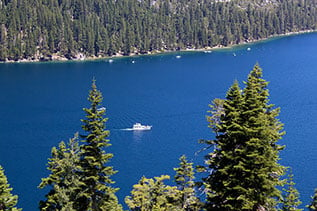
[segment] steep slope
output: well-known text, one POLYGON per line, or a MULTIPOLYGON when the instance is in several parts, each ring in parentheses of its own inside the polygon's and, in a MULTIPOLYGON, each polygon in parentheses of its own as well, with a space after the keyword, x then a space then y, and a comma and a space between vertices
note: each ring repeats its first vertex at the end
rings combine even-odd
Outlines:
POLYGON ((260 39, 275 35, 305 30, 315 30, 317 22, 317 0, 189 0, 62 0, 0 0, 0 61, 15 61, 25 59, 31 60, 78 59, 86 57, 98 57, 111 56, 117 54, 127 55, 134 54, 142 54, 150 52, 191 48, 201 48, 219 46, 226 46, 260 39))

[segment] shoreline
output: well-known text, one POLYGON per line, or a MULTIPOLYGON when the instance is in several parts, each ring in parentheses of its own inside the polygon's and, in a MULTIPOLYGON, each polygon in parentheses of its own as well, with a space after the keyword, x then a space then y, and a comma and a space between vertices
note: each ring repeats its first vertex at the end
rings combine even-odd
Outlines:
POLYGON ((272 35, 266 38, 262 38, 257 40, 251 40, 247 42, 242 42, 238 44, 235 44, 227 46, 218 46, 205 48, 197 49, 192 49, 176 51, 170 51, 173 52, 202 52, 210 50, 217 51, 223 50, 227 50, 239 47, 251 45, 263 42, 272 41, 270 40, 278 39, 291 36, 295 36, 305 34, 317 33, 317 29, 315 30, 307 30, 295 32, 289 32, 284 34, 272 35))
POLYGON ((213 51, 227 50, 232 49, 238 47, 245 46, 277 39, 286 37, 290 36, 294 36, 304 34, 316 33, 317 29, 315 30, 306 30, 295 32, 289 32, 284 34, 270 35, 269 37, 256 40, 252 40, 245 42, 246 41, 236 44, 225 46, 217 45, 219 46, 201 48, 197 49, 192 49, 170 50, 161 51, 157 50, 148 52, 144 54, 134 53, 127 55, 123 55, 118 53, 113 56, 86 56, 81 53, 78 54, 80 58, 72 59, 68 59, 64 57, 56 55, 51 55, 52 60, 44 60, 42 61, 39 59, 32 60, 28 59, 23 59, 15 61, 11 60, 7 61, 0 61, 0 64, 12 64, 21 63, 25 64, 32 63, 53 63, 76 62, 86 62, 91 61, 108 60, 123 58, 130 58, 144 56, 151 56, 163 54, 170 54, 180 52, 178 53, 191 52, 205 52, 210 53, 213 51))

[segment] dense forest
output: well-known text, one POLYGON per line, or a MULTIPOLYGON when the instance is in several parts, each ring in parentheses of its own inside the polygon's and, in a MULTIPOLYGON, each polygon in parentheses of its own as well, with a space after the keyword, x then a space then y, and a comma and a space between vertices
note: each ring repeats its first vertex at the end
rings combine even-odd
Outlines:
POLYGON ((0 61, 10 61, 27 60, 31 61, 46 60, 81 59, 88 57, 100 57, 118 55, 143 54, 173 50, 194 49, 225 46, 258 40, 275 35, 307 30, 315 30, 317 22, 317 8, 316 0, 189 0, 42 0, 0 0, 0 61))
MULTIPOLYGON (((296 188, 291 168, 279 165, 279 152, 285 148, 278 143, 284 134, 283 125, 278 119, 280 109, 273 106, 269 101, 268 82, 262 78, 262 69, 256 64, 248 76, 243 89, 236 80, 228 90, 225 99, 214 99, 210 105, 207 118, 208 125, 213 133, 207 140, 201 140, 202 146, 200 153, 205 153, 204 165, 194 167, 193 163, 189 162, 185 155, 181 156, 179 166, 175 168, 174 185, 168 185, 166 181, 172 178, 168 175, 163 175, 152 178, 141 177, 137 184, 133 185, 131 195, 126 197, 125 201, 130 210, 135 211, 198 211, 202 210, 215 211, 300 211, 300 204, 299 193, 296 188)), ((48 164, 49 175, 41 181, 38 187, 48 191, 44 200, 39 202, 39 209, 45 211, 122 211, 123 207, 119 203, 116 193, 119 188, 115 188, 114 181, 110 178, 118 172, 108 163, 114 155, 107 150, 110 145, 109 132, 106 128, 105 109, 102 105, 102 94, 97 88, 94 80, 88 98, 90 104, 89 108, 84 108, 85 116, 82 120, 82 132, 76 134, 67 142, 60 142, 57 147, 53 147, 51 153, 48 164)), ((17 196, 13 195, 2 167, 0 165, 0 210, 20 211, 17 207, 17 196)), ((313 211, 317 211, 317 188, 310 205, 305 206, 313 211)))

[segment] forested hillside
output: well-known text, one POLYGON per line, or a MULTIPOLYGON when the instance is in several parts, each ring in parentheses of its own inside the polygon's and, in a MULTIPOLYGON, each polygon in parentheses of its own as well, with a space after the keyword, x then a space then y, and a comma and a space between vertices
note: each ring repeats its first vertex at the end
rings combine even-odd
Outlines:
POLYGON ((41 0, 0 0, 0 60, 5 61, 26 59, 31 60, 78 59, 86 57, 111 56, 117 54, 127 55, 134 54, 144 54, 150 52, 185 49, 193 49, 218 46, 226 46, 265 38, 274 35, 305 30, 315 30, 317 23, 317 0, 311 0, 189 0, 41 0))

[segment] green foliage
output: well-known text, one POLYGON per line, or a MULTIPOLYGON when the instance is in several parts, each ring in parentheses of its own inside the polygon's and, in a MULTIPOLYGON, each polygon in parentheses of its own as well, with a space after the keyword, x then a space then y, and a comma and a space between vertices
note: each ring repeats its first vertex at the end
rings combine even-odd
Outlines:
POLYGON ((11 0, 0 4, 0 61, 26 59, 51 60, 53 55, 73 59, 82 56, 111 56, 117 53, 128 55, 132 53, 146 53, 150 51, 157 51, 212 47, 220 45, 224 46, 261 39, 274 35, 305 30, 316 30, 317 14, 315 0, 288 0, 270 1, 254 0, 218 1, 212 0, 196 1, 180 0, 176 1, 164 0, 151 1, 143 0, 65 0, 61 1, 23 0, 11 0))
POLYGON ((283 195, 282 201, 281 201, 283 206, 282 207, 282 211, 300 211, 304 209, 299 209, 298 206, 302 203, 299 199, 299 193, 295 187, 295 183, 293 180, 294 175, 290 172, 290 173, 288 176, 288 180, 286 186, 287 184, 287 189, 284 188, 283 191, 285 192, 283 195))
POLYGON ((177 168, 173 168, 176 173, 175 178, 174 176, 179 192, 180 190, 180 195, 177 200, 181 210, 192 211, 196 210, 200 210, 201 206, 201 204, 199 200, 196 196, 194 177, 194 172, 193 163, 189 163, 185 155, 184 155, 180 157, 180 166, 177 168))
POLYGON ((272 105, 268 104, 268 96, 267 83, 262 77, 262 69, 256 64, 248 77, 245 88, 241 90, 237 81, 233 84, 227 93, 226 99, 210 106, 212 110, 208 113, 212 114, 207 119, 209 122, 209 126, 216 134, 216 140, 205 142, 215 149, 206 156, 206 170, 210 172, 208 177, 204 178, 204 182, 207 193, 207 201, 206 206, 208 210, 275 210, 277 199, 281 197, 281 192, 276 188, 283 183, 279 178, 283 173, 284 168, 278 164, 279 157, 278 152, 284 148, 276 143, 283 136, 282 125, 277 118, 280 109, 272 109, 272 105))
POLYGON ((46 196, 46 200, 40 202, 40 210, 51 210, 72 211, 76 210, 75 208, 76 200, 78 200, 80 191, 80 181, 78 173, 80 169, 78 165, 79 157, 78 152, 79 154, 78 134, 76 133, 73 138, 69 140, 69 143, 65 144, 63 141, 59 143, 59 148, 53 147, 51 152, 52 156, 49 160, 47 169, 52 173, 46 178, 42 178, 42 182, 40 183, 39 188, 51 187, 51 189, 46 196))
POLYGON ((310 209, 308 210, 315 211, 317 210, 317 189, 315 189, 315 193, 313 197, 312 196, 312 201, 310 205, 306 206, 310 209))
POLYGON ((63 142, 59 143, 59 148, 52 147, 52 158, 49 159, 48 168, 52 173, 46 178, 43 178, 39 188, 51 186, 51 189, 46 196, 47 200, 40 202, 40 210, 59 210, 63 211, 80 210, 110 210, 114 211, 122 209, 117 200, 115 193, 118 189, 111 187, 112 181, 110 177, 117 172, 110 166, 106 165, 113 156, 111 153, 107 153, 103 150, 110 145, 108 138, 110 132, 104 129, 107 119, 102 116, 105 114, 105 108, 101 107, 102 97, 101 93, 96 86, 95 81, 93 81, 91 90, 88 99, 91 104, 91 108, 85 108, 86 115, 86 119, 81 121, 85 124, 82 127, 86 134, 81 136, 83 139, 80 145, 78 141, 78 134, 75 134, 74 138, 69 141, 68 146, 63 142))
POLYGON ((113 154, 105 152, 105 149, 111 145, 108 139, 109 131, 105 130, 105 124, 107 119, 102 116, 105 114, 105 108, 101 107, 102 95, 96 86, 95 81, 93 81, 91 90, 89 93, 90 108, 84 108, 87 118, 81 121, 84 123, 82 127, 85 133, 82 137, 83 138, 81 148, 79 155, 80 156, 79 167, 80 165, 81 196, 78 201, 78 205, 77 210, 92 210, 96 211, 101 210, 122 210, 121 206, 118 204, 118 200, 114 193, 119 189, 111 187, 114 182, 110 177, 117 172, 114 171, 112 166, 107 165, 107 164, 113 156, 113 154))
POLYGON ((7 211, 21 211, 22 209, 15 208, 18 201, 18 196, 14 195, 12 195, 11 191, 13 190, 8 183, 7 178, 5 175, 4 170, 1 165, 0 168, 0 210, 7 211))
POLYGON ((131 210, 140 211, 146 211, 150 210, 163 211, 161 210, 170 211, 174 210, 185 211, 197 211, 201 209, 202 205, 198 198, 196 197, 195 184, 193 180, 195 179, 194 175, 194 171, 193 164, 188 162, 184 154, 180 159, 180 166, 177 168, 173 168, 176 172, 175 179, 177 186, 171 186, 164 184, 164 180, 170 179, 170 176, 166 175, 162 175, 153 179, 148 179, 143 176, 137 184, 133 186, 133 190, 131 192, 132 196, 128 196, 125 198, 125 202, 131 210))
POLYGON ((218 132, 219 128, 217 128, 217 125, 219 125, 222 117, 224 114, 224 110, 223 106, 225 101, 223 99, 219 99, 217 98, 212 101, 212 104, 209 104, 210 109, 211 110, 207 111, 210 115, 211 116, 206 116, 207 120, 209 123, 208 127, 210 127, 218 136, 218 132))
POLYGON ((125 201, 129 208, 134 211, 166 211, 181 210, 175 203, 181 192, 174 186, 169 186, 164 184, 164 180, 170 179, 170 176, 166 175, 163 175, 159 177, 154 177, 154 179, 149 179, 142 177, 138 184, 133 185, 133 189, 131 192, 131 196, 126 196, 125 201))

